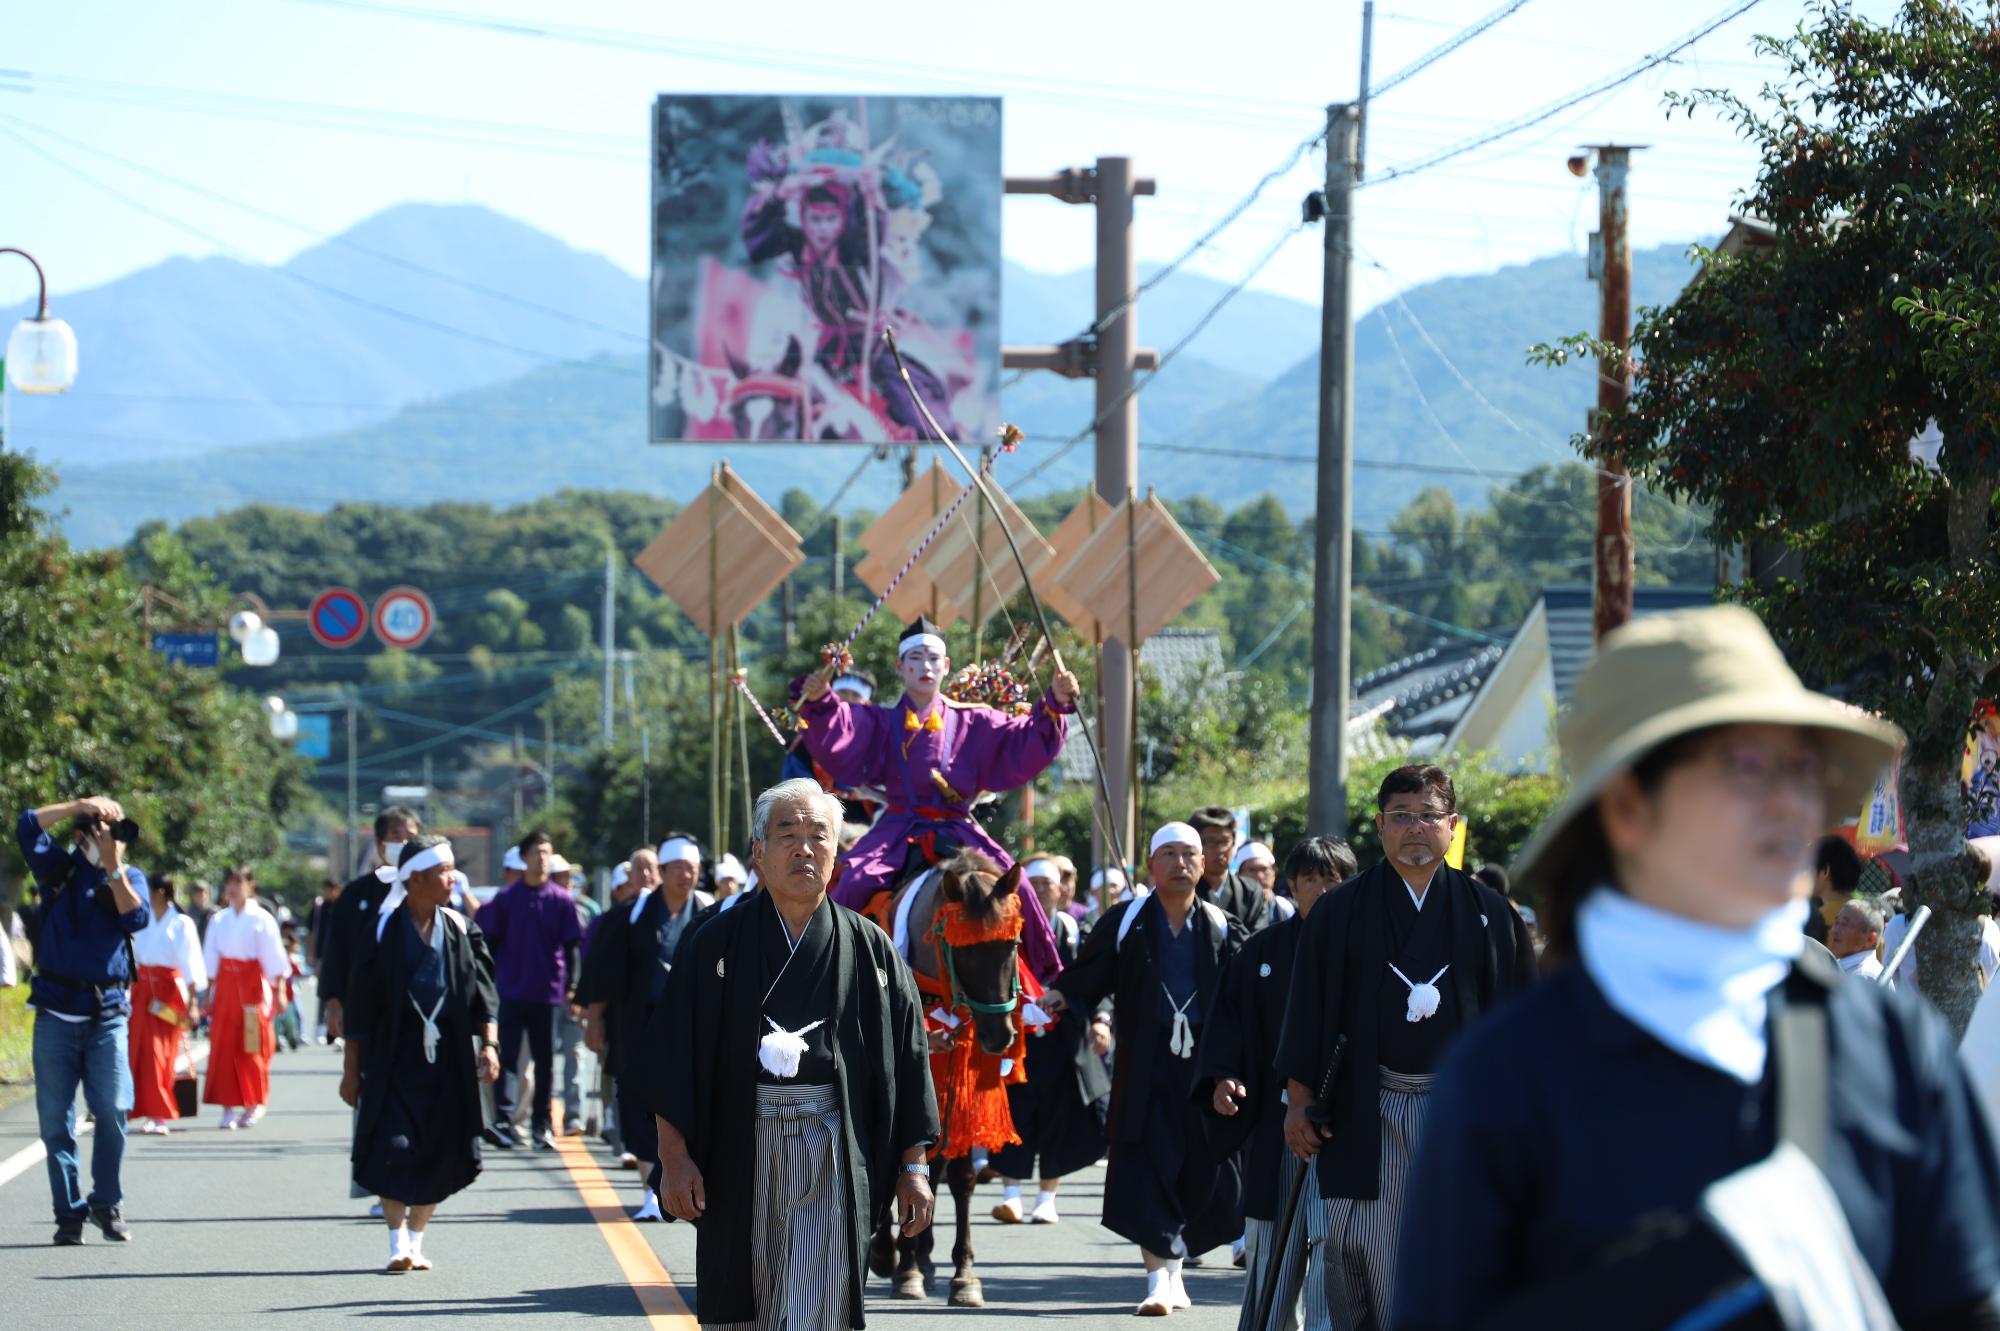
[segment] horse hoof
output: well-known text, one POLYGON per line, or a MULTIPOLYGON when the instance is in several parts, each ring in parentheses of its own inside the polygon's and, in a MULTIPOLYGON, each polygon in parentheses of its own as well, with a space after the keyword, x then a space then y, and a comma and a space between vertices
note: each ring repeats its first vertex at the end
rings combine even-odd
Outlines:
POLYGON ((893 1294, 894 1299, 906 1301, 922 1301, 928 1299, 928 1294, 926 1280, 921 1272, 910 1272, 898 1277, 893 1294))
POLYGON ((981 1281, 976 1278, 953 1279, 949 1302, 950 1306, 979 1308, 985 1306, 981 1281))
POLYGON ((876 1236, 871 1238, 868 1253, 868 1263, 870 1271, 879 1278, 891 1278, 895 1273, 896 1253, 894 1243, 876 1236))

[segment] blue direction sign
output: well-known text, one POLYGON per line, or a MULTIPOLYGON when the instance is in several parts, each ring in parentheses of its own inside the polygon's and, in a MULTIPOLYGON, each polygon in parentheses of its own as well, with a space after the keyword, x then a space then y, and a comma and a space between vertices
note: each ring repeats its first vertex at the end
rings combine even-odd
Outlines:
POLYGON ((294 745, 295 752, 301 757, 316 760, 325 760, 330 757, 331 745, 331 715, 323 712, 297 714, 298 729, 294 745))
POLYGON ((219 662, 219 640, 215 633, 171 633, 155 632, 152 637, 152 648, 170 659, 191 667, 215 668, 219 662))

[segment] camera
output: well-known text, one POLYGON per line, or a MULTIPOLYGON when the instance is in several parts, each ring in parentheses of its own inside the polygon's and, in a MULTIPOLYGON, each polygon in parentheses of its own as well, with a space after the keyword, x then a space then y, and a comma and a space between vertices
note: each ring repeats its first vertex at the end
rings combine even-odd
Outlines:
MULTIPOLYGON (((120 819, 111 825, 110 833, 114 840, 124 845, 130 845, 140 837, 141 830, 136 821, 129 817, 120 819)), ((91 818, 79 821, 78 828, 87 835, 95 836, 102 825, 102 819, 91 818)))

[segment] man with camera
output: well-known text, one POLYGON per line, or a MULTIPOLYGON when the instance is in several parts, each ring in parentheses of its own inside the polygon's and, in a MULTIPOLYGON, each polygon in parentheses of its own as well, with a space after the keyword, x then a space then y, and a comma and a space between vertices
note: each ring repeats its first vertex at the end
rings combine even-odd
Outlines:
POLYGON ((37 1011, 33 1037, 33 1061, 40 1135, 46 1150, 58 1246, 82 1245, 86 1218, 98 1225, 106 1239, 123 1243, 131 1235, 121 1216, 121 1169, 133 1092, 128 1056, 129 987, 133 978, 130 938, 149 923, 148 886, 142 872, 125 867, 122 855, 140 831, 115 800, 96 795, 23 813, 16 838, 44 901, 29 1002, 37 1011), (90 1189, 84 1194, 75 1131, 75 1101, 79 1084, 95 1123, 90 1189), (71 820, 69 846, 55 840, 50 829, 71 820))

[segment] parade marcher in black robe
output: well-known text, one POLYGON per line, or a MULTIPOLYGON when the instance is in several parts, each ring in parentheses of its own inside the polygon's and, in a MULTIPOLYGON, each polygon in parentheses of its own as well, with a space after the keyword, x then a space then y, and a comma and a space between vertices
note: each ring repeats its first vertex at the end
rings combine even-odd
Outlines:
POLYGON ((1842 973, 1803 933, 1815 843, 1829 823, 1865 805, 1879 773, 1893 766, 1903 736, 1866 712, 1807 691, 1750 612, 1724 607, 1645 617, 1607 636, 1575 684, 1560 730, 1571 790, 1515 860, 1513 879, 1539 897, 1553 965, 1548 981, 1467 1033, 1446 1059, 1410 1185, 1392 1325, 1412 1331, 1575 1326, 1631 1328, 1893 1327, 1919 1331, 1987 1331, 2000 1326, 2000 1157, 1950 1028, 1925 1001, 1842 973), (1418 1244, 1418 1233, 1449 1235, 1449 1243, 1418 1244))
POLYGON ((1212 805, 1197 809, 1189 815, 1188 824, 1196 829, 1203 842, 1202 879, 1198 890, 1202 900, 1211 902, 1240 923, 1244 938, 1265 928, 1274 918, 1268 897, 1260 885, 1235 872, 1231 865, 1238 841, 1234 815, 1225 807, 1212 805))
POLYGON ((670 1214, 697 1221, 697 1314, 703 1325, 784 1326, 790 1331, 862 1328, 867 1237, 888 1218, 893 1198, 904 1234, 921 1233, 931 1216, 926 1153, 939 1131, 921 1004, 912 976, 881 929, 827 899, 841 819, 839 803, 810 780, 793 780, 767 790, 756 803, 753 864, 765 889, 701 921, 682 941, 666 995, 648 1028, 643 1065, 645 1102, 659 1115, 663 1199, 670 1214))
POLYGON ((1326 1273, 1329 1306, 1336 1328, 1380 1327, 1389 1313, 1405 1178, 1422 1127, 1427 1091, 1446 1046, 1468 1022, 1535 979, 1536 956, 1525 925, 1504 897, 1443 861, 1456 825, 1455 792, 1448 774, 1435 766, 1407 766, 1387 774, 1378 792, 1377 825, 1389 858, 1322 898, 1303 928, 1295 956, 1293 990, 1278 1048, 1277 1071, 1288 1080, 1286 1138, 1294 1153, 1317 1156, 1317 1187, 1329 1210, 1326 1273), (1340 1036, 1347 1041, 1331 1091, 1331 1125, 1321 1130, 1304 1117, 1340 1036))
POLYGON ((1276 1070, 1277 1045, 1290 999, 1296 947, 1311 910, 1323 894, 1354 876, 1358 864, 1347 843, 1313 836, 1293 848, 1285 867, 1300 913, 1282 919, 1249 939, 1226 967, 1215 1007, 1202 1031, 1192 1101, 1205 1115, 1211 1148, 1218 1154, 1243 1153, 1246 1256, 1245 1300, 1239 1331, 1298 1331, 1302 1295, 1306 1331, 1327 1331, 1330 1321, 1325 1302, 1317 1242, 1308 1254, 1307 1239, 1324 1240, 1326 1208, 1313 1204, 1296 1217, 1282 1253, 1274 1254, 1275 1232, 1294 1178, 1304 1165, 1284 1146, 1285 1082, 1276 1070), (1264 1289, 1266 1268, 1274 1260, 1284 1263, 1273 1302, 1281 1312, 1275 1320, 1255 1306, 1264 1289))
POLYGON ((1108 910, 1042 1004, 1045 1009, 1088 1011, 1108 995, 1114 998, 1116 1041, 1109 1127, 1111 1140, 1103 1214, 1105 1227, 1140 1246, 1148 1274, 1147 1293, 1139 1311, 1153 1316, 1191 1305, 1181 1278, 1182 1262, 1242 1233, 1241 1174, 1236 1159, 1215 1159, 1188 1095, 1195 1069, 1196 1039, 1216 1000, 1223 966, 1240 944, 1241 925, 1196 894, 1202 846, 1199 835, 1186 823, 1168 823, 1151 840, 1148 865, 1152 891, 1108 910))
MULTIPOLYGON (((689 837, 672 835, 660 848, 658 866, 659 885, 618 910, 618 918, 610 923, 598 983, 614 1035, 610 1049, 624 1149, 635 1155, 646 1174, 645 1195, 634 1219, 660 1221, 658 1143, 653 1119, 641 1095, 636 1055, 644 1032, 666 995, 675 950, 694 921, 715 902, 712 896, 695 888, 702 866, 701 850, 689 837)), ((633 856, 634 865, 644 865, 646 851, 633 856)))
MULTIPOLYGON (((1090 1013, 1074 1012, 1061 1015, 1051 1028, 1031 1030, 1027 1040, 1027 1081, 1007 1086, 1010 1112, 1020 1143, 992 1151, 989 1164, 1006 1181, 1002 1199, 991 1214, 1004 1223, 1057 1223, 1056 1186, 1061 1179, 1105 1157, 1106 1123, 1111 1082, 1102 1057, 1089 1040, 1090 1013), (1019 1182, 1038 1177, 1041 1184, 1034 1207, 1024 1212, 1019 1199, 1019 1182)), ((1059 901, 1044 895, 1043 905, 1055 935, 1058 958, 1065 967, 1074 964, 1081 946, 1081 928, 1059 901)), ((1060 871, 1051 857, 1027 860, 1024 875, 1037 892, 1060 891, 1060 871)))
POLYGON ((442 904, 451 889, 451 846, 441 837, 417 837, 404 846, 391 894, 378 909, 377 935, 353 969, 344 995, 345 1067, 341 1096, 359 1109, 352 1154, 353 1178, 367 1193, 381 1197, 391 1242, 390 1272, 431 1269, 421 1245, 432 1212, 439 1203, 473 1183, 482 1168, 481 1139, 485 1123, 478 1083, 498 1077, 496 999, 492 961, 477 925, 442 904))

